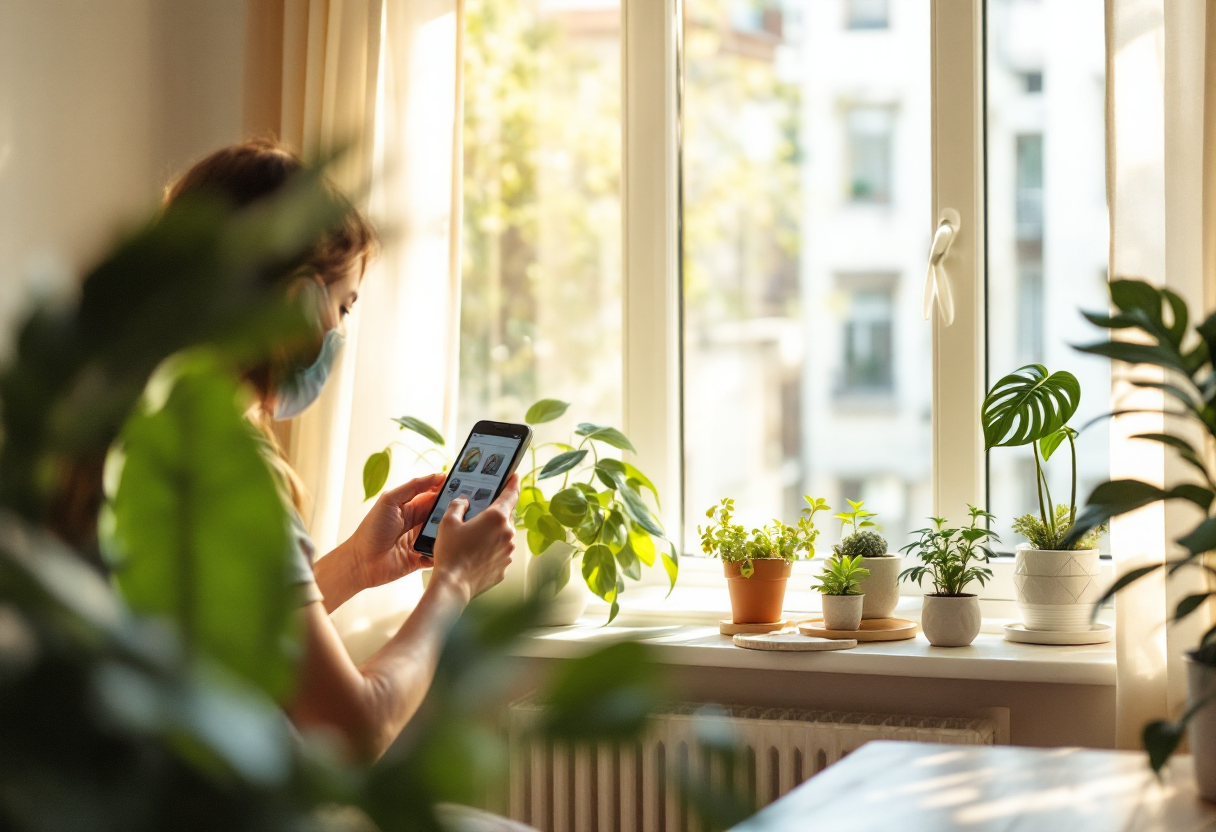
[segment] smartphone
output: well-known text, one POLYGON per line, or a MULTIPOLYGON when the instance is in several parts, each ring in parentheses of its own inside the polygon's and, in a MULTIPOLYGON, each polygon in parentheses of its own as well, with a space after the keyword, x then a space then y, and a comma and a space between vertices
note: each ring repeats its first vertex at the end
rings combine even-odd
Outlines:
POLYGON ((414 544, 415 550, 424 555, 432 555, 440 522, 452 500, 461 495, 470 502, 464 519, 472 519, 491 504, 500 494, 506 481, 516 469, 532 438, 532 431, 527 425, 479 420, 474 426, 445 481, 433 509, 414 544))

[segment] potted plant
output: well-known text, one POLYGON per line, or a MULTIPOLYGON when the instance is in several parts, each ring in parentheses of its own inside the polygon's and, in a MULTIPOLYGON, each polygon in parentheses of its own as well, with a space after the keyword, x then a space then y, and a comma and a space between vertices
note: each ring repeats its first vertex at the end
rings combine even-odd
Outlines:
POLYGON ((819 534, 814 525, 814 515, 820 510, 830 510, 824 500, 806 496, 807 507, 803 509, 796 525, 791 526, 774 519, 772 525, 754 529, 749 534, 744 526, 733 522, 734 500, 724 499, 705 513, 712 522, 705 528, 698 527, 703 552, 722 559, 732 606, 732 620, 739 624, 767 624, 781 621, 785 589, 792 570, 792 564, 802 552, 807 559, 815 557, 814 542, 819 534))
POLYGON ((861 582, 871 574, 862 564, 863 558, 859 556, 851 557, 845 555, 830 557, 818 578, 819 584, 812 587, 821 593, 824 626, 826 630, 845 631, 854 631, 860 628, 863 613, 864 595, 860 588, 861 582))
MULTIPOLYGON (((554 595, 545 610, 543 623, 549 626, 572 625, 587 607, 587 589, 610 604, 609 623, 617 616, 625 578, 640 580, 642 567, 661 562, 673 589, 678 573, 678 555, 642 494, 649 491, 658 509, 660 496, 652 481, 632 464, 602 454, 608 448, 634 452, 633 444, 616 428, 580 422, 571 443, 545 442, 530 447, 530 468, 521 474, 521 492, 516 508, 516 524, 533 556, 526 579, 530 592, 545 591, 554 595), (569 581, 576 562, 580 565, 583 583, 569 581), (548 458, 540 462, 540 453, 548 451, 548 458)), ((364 471, 365 496, 375 496, 387 480, 392 445, 368 458, 364 471), (369 465, 377 468, 369 477, 369 465)), ((550 422, 564 415, 570 403, 546 398, 531 405, 523 420, 531 426, 550 422)), ((410 416, 393 421, 440 446, 444 437, 428 425, 410 416)))
POLYGON ((987 394, 981 412, 986 451, 995 447, 1031 445, 1035 466, 1038 515, 1028 514, 1015 519, 1013 529, 1027 538, 1029 543, 1017 546, 1014 579, 1018 607, 1026 629, 1055 632, 1081 632, 1090 628, 1090 610, 1098 598, 1099 553, 1097 542, 1105 528, 1098 526, 1083 535, 1069 536, 1076 520, 1076 431, 1067 424, 1079 405, 1082 390, 1076 378, 1065 370, 1050 374, 1043 365, 1029 364, 1000 379, 987 394), (1072 466, 1069 504, 1053 504, 1043 465, 1066 440, 1069 447, 1072 466))
POLYGON ((982 586, 992 577, 992 571, 984 565, 993 554, 986 544, 989 540, 999 542, 999 537, 989 529, 978 525, 981 519, 992 519, 992 514, 970 505, 970 526, 963 528, 946 528, 945 518, 931 518, 934 527, 917 530, 918 539, 901 550, 920 559, 920 564, 904 570, 900 575, 900 580, 915 581, 920 587, 925 576, 930 577, 934 591, 925 595, 923 601, 921 627, 927 639, 935 646, 958 647, 971 645, 980 630, 981 616, 978 595, 964 591, 973 580, 982 586))
POLYGON ((889 553, 887 541, 873 529, 879 528, 870 518, 877 517, 876 513, 864 510, 864 501, 847 500, 853 511, 836 513, 835 518, 842 520, 842 534, 847 527, 853 530, 832 548, 836 557, 860 557, 868 575, 863 581, 860 588, 865 597, 863 605, 863 619, 881 619, 890 618, 898 604, 899 592, 898 583, 901 558, 897 555, 889 553))
MULTIPOLYGON (((1216 411, 1216 385, 1212 384, 1216 354, 1216 313, 1189 331, 1187 304, 1175 293, 1138 280, 1114 280, 1109 284, 1115 315, 1083 313, 1093 324, 1110 329, 1133 329, 1143 336, 1131 341, 1103 341, 1077 349, 1134 365, 1152 365, 1165 370, 1165 384, 1157 370, 1154 378, 1130 378, 1131 385, 1162 391, 1181 406, 1164 414, 1178 423, 1177 431, 1141 434, 1136 438, 1169 446, 1199 477, 1167 488, 1135 480, 1109 481, 1098 486, 1064 540, 1082 542, 1111 518, 1163 500, 1184 500, 1197 506, 1205 516, 1192 531, 1176 541, 1186 554, 1128 571, 1097 599, 1090 616, 1095 616, 1101 604, 1126 587, 1164 568, 1170 578, 1185 570, 1212 574, 1210 554, 1216 547, 1216 517, 1211 516, 1216 500, 1216 474, 1211 467, 1209 449, 1216 438, 1216 424, 1210 415, 1216 411)), ((1187 657, 1189 704, 1177 722, 1155 721, 1144 728, 1143 741, 1154 770, 1159 771, 1188 730, 1199 793, 1208 801, 1216 801, 1216 628, 1207 629, 1187 657)), ((1212 591, 1191 594, 1179 601, 1171 620, 1176 623, 1200 610, 1212 599, 1212 591)))

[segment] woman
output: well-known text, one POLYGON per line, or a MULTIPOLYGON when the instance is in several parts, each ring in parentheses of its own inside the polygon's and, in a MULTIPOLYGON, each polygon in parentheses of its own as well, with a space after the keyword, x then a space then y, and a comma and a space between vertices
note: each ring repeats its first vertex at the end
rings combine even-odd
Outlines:
MULTIPOLYGON (((376 253, 376 234, 368 223, 353 207, 342 225, 323 238, 287 291, 315 315, 321 337, 315 360, 302 368, 279 358, 245 372, 255 396, 249 417, 263 429, 290 502, 295 544, 294 574, 301 591, 304 651, 295 695, 286 710, 298 727, 331 729, 344 739, 353 758, 370 761, 381 756, 420 705, 431 683, 447 629, 473 597, 501 581, 515 548, 511 516, 518 494, 518 479, 513 476, 493 505, 469 522, 462 520, 469 502, 462 498, 453 500, 442 521, 435 546, 432 576, 417 607, 390 641, 361 667, 352 662, 327 614, 360 591, 396 580, 420 568, 420 557, 411 544, 433 506, 444 477, 439 474, 417 479, 382 494, 351 538, 312 565, 313 548, 298 514, 301 491, 269 428, 273 419, 293 418, 318 397, 343 337, 342 323, 356 301, 369 260, 376 253)), ((242 207, 275 191, 303 166, 297 158, 271 141, 255 140, 222 149, 199 162, 170 188, 168 203, 194 193, 218 194, 242 207)))

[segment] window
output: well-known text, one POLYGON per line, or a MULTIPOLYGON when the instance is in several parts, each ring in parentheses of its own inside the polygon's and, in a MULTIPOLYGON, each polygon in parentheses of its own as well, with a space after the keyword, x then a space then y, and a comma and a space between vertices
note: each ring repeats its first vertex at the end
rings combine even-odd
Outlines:
MULTIPOLYGON (((709 506, 730 495, 744 524, 796 519, 805 493, 824 497, 834 506, 859 497, 884 514, 884 529, 895 541, 931 510, 931 328, 918 314, 930 227, 929 0, 906 0, 886 42, 852 42, 838 24, 840 5, 813 0, 784 3, 780 24, 763 33, 738 29, 717 0, 685 0, 683 130, 683 422, 684 550, 697 551, 695 531, 709 506), (856 210, 857 205, 883 205, 883 211, 856 210)), ((835 541, 839 524, 827 522, 821 542, 835 541)), ((851 3, 849 9, 874 8, 885 5, 851 3)))
POLYGON ((847 28, 852 29, 886 29, 888 25, 888 0, 847 0, 847 28))
POLYGON ((847 111, 845 120, 847 133, 849 177, 848 188, 850 198, 856 202, 886 203, 890 200, 892 137, 892 113, 889 108, 869 106, 851 106, 847 111))
POLYGON ((463 285, 461 313, 460 431, 483 417, 519 421, 532 401, 547 396, 576 402, 578 420, 616 425, 621 420, 620 13, 615 2, 548 2, 544 0, 468 0, 465 52, 463 285))
MULTIPOLYGON (((1110 370, 1108 361, 1077 353, 1069 345, 1093 340, 1097 334, 1078 314, 1078 309, 1106 309, 1110 303, 1105 287, 1108 235, 1104 158, 1104 12, 1102 0, 988 0, 987 57, 988 376, 990 382, 1026 363, 1044 363, 1050 371, 1069 370, 1082 382, 1082 404, 1072 424, 1079 428, 1109 408, 1110 370), (1050 89, 1042 86, 1043 71, 1024 71, 1026 65, 1041 66, 1053 77, 1050 89)), ((1005 546, 1010 550, 1021 540, 1008 529, 1012 518, 1035 510, 1034 468, 1029 448, 1000 448, 988 454, 990 504, 1005 546)), ((1083 502, 1095 485, 1109 476, 1109 440, 1105 421, 1087 428, 1078 440, 1078 500, 1083 502)), ((1057 502, 1068 501, 1068 455, 1046 463, 1051 492, 1057 502)))

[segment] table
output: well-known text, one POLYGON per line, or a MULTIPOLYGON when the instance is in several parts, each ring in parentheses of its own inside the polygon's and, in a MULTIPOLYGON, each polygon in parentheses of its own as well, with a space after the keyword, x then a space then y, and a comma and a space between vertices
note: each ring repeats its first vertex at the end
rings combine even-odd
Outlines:
POLYGON ((734 828, 733 832, 803 832, 814 829, 835 832, 996 832, 1196 832, 1216 829, 1216 805, 1204 802, 1196 795, 1189 756, 1174 757, 1161 784, 1154 778, 1143 753, 1074 749, 1037 749, 1001 746, 965 747, 920 743, 880 741, 869 743, 734 828))

